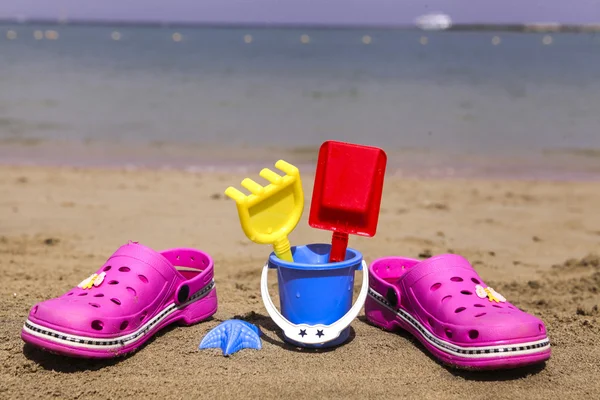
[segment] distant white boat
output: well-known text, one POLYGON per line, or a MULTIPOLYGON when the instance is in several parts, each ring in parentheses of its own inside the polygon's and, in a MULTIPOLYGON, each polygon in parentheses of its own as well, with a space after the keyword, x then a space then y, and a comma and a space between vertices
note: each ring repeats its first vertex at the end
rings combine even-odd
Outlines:
POLYGON ((423 15, 419 17, 415 20, 416 25, 422 29, 427 30, 444 30, 450 28, 452 24, 452 20, 448 15, 439 13, 429 14, 423 15))

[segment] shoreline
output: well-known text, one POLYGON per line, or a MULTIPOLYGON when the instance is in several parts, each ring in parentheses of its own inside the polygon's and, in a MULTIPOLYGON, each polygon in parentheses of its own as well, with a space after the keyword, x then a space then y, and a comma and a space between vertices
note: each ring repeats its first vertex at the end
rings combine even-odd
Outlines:
MULTIPOLYGON (((462 169, 441 166, 428 168, 404 167, 392 168, 388 167, 385 175, 409 180, 414 179, 470 180, 479 181, 517 181, 524 182, 528 181, 555 182, 600 182, 600 176, 597 172, 567 171, 549 171, 542 167, 527 171, 520 170, 506 171, 501 168, 482 171, 476 168, 462 169)), ((256 174, 264 167, 275 170, 274 163, 282 157, 276 157, 262 162, 217 165, 213 164, 189 164, 185 165, 167 164, 146 164, 142 163, 108 164, 97 163, 93 164, 37 163, 20 160, 13 160, 9 162, 0 159, 0 168, 18 168, 79 170, 100 171, 135 171, 150 172, 173 171, 193 174, 197 173, 236 174, 256 174)), ((314 174, 315 166, 311 164, 302 164, 291 162, 303 172, 309 174, 314 174)))
MULTIPOLYGON (((305 173, 314 173, 318 156, 319 146, 301 146, 289 147, 237 145, 231 146, 156 142, 152 143, 126 142, 114 143, 4 139, 0 141, 0 166, 56 167, 64 168, 122 170, 173 170, 193 172, 254 173, 265 167, 272 168, 277 159, 283 159, 297 166, 305 173)), ((386 175, 407 178, 446 178, 469 179, 567 181, 600 181, 600 149, 562 149, 507 151, 497 152, 414 149, 397 149, 380 146, 386 151, 388 158, 386 175)), ((370 143, 362 143, 368 145, 378 145, 370 143)))

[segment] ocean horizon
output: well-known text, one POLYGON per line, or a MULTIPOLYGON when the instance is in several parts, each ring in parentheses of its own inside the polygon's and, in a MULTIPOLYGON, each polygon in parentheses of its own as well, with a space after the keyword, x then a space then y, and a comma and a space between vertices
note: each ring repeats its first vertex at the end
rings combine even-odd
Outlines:
POLYGON ((99 26, 2 23, 0 29, 0 164, 155 167, 194 169, 235 167, 244 168, 286 157, 292 162, 313 164, 319 144, 329 139, 379 146, 387 150, 391 167, 408 174, 446 176, 465 175, 551 177, 596 180, 600 175, 600 69, 600 35, 592 33, 535 33, 468 31, 288 28, 99 26))

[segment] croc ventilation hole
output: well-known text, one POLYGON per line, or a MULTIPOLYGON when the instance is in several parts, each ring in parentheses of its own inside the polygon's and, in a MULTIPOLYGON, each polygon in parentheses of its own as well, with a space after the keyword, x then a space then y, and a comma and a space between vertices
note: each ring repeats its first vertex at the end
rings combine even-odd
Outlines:
POLYGON ((93 296, 99 298, 104 297, 104 294, 100 293, 93 296))
POLYGON ((143 275, 138 275, 138 278, 144 283, 148 283, 148 278, 143 275))
POLYGON ((471 281, 474 283, 478 285, 479 283, 480 285, 480 281, 475 278, 471 278, 471 281))
POLYGON ((81 293, 77 296, 87 296, 87 294, 85 291, 84 293, 81 293))
POLYGON ((94 320, 91 324, 91 326, 94 330, 101 331, 103 328, 103 322, 99 320, 94 320))
POLYGON ((451 281, 456 282, 462 282, 463 280, 463 278, 459 277, 453 277, 452 276, 451 281))
POLYGON ((453 297, 450 295, 445 296, 444 298, 442 298, 441 302, 444 303, 451 299, 453 297))
POLYGON ((126 288, 129 293, 133 296, 136 296, 137 293, 136 293, 135 289, 131 288, 132 287, 128 287, 126 288))
POLYGON ((470 339, 474 340, 478 338, 479 334, 480 333, 476 330, 470 330, 468 333, 470 339))
POLYGON ((544 325, 540 324, 539 323, 538 328, 540 332, 540 333, 544 333, 545 331, 544 325))
POLYGON ((441 287, 441 283, 435 283, 435 284, 431 286, 430 290, 432 291, 436 291, 437 290, 441 287))
POLYGON ((96 308, 100 308, 100 305, 96 303, 91 303, 90 301, 89 305, 96 308))
POLYGON ((68 296, 72 296, 73 294, 73 292, 71 292, 66 295, 68 296))
POLYGON ((33 307, 33 308, 31 312, 32 314, 36 314, 38 310, 38 306, 37 306, 33 307))
POLYGON ((111 266, 107 266, 103 268, 103 271, 107 272, 108 271, 111 269, 111 266))
POLYGON ((117 305, 121 305, 121 301, 119 299, 115 298, 111 298, 111 301, 117 305))
POLYGON ((460 292, 464 295, 472 295, 473 293, 467 290, 463 290, 460 292))
POLYGON ((455 313, 460 313, 464 311, 465 310, 467 309, 464 307, 460 307, 456 309, 455 308, 455 313))
POLYGON ((119 271, 122 272, 129 272, 130 270, 130 268, 125 266, 123 266, 119 268, 119 271))
POLYGON ((120 326, 120 330, 125 330, 128 326, 128 321, 123 321, 120 326))
POLYGON ((445 332, 446 336, 450 339, 452 339, 453 334, 451 330, 447 328, 446 327, 445 332))
POLYGON ((196 259, 192 256, 190 256, 190 259, 193 263, 195 260, 196 259))
POLYGON ((109 281, 108 284, 111 285, 116 285, 120 282, 119 281, 113 280, 111 281, 109 281))
POLYGON ((494 307, 497 308, 502 308, 502 306, 494 304, 495 305, 491 305, 494 307))
POLYGON ((145 311, 141 314, 140 318, 140 322, 141 322, 145 319, 147 315, 147 311, 145 311))
POLYGON ((474 316, 478 318, 483 316, 487 314, 484 312, 482 313, 477 314, 474 316))
POLYGON ((481 308, 486 307, 484 305, 480 304, 474 304, 474 307, 481 308))

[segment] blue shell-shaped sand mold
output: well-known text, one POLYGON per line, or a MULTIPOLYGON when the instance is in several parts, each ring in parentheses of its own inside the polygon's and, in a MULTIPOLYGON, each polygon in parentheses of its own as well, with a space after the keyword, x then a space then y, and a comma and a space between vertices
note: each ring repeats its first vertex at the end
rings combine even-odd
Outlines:
POLYGON ((225 357, 245 348, 250 348, 260 350, 262 346, 260 338, 260 332, 258 327, 245 321, 233 319, 222 323, 208 332, 199 345, 199 349, 216 348, 221 348, 225 357))

